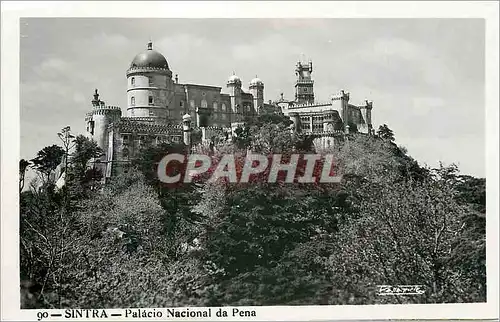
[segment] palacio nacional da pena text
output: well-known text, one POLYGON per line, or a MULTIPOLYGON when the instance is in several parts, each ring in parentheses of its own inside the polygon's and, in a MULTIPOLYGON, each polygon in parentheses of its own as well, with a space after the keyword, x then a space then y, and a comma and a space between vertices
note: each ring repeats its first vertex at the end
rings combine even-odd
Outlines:
POLYGON ((87 136, 93 139, 105 153, 97 162, 106 178, 111 177, 117 170, 130 163, 142 147, 166 142, 183 143, 190 146, 196 144, 212 144, 220 138, 230 139, 237 128, 243 126, 245 122, 257 117, 263 111, 271 111, 289 117, 292 123, 290 130, 313 136, 315 146, 326 147, 335 145, 336 140, 352 132, 374 134, 371 120, 372 102, 367 100, 363 106, 349 104, 349 93, 343 91, 331 96, 329 102, 315 102, 314 81, 311 76, 313 69, 312 61, 296 63, 295 99, 287 101, 282 94, 280 99, 273 101, 264 99, 264 81, 256 77, 248 83, 248 90, 244 89, 242 80, 234 74, 229 77, 224 87, 198 84, 179 84, 178 75, 173 75, 166 58, 153 48, 153 43, 149 42, 146 49, 134 57, 126 72, 127 82, 127 103, 125 116, 121 107, 108 105, 101 100, 97 88, 93 97, 91 110, 85 117, 87 136), (201 133, 201 138, 194 140, 193 132, 201 133))

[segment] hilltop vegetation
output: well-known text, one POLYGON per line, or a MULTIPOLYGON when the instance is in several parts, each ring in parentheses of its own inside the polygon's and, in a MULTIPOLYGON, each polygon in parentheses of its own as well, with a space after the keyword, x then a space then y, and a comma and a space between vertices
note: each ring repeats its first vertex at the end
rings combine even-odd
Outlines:
MULTIPOLYGON (((75 154, 68 166, 65 186, 57 190, 46 173, 57 166, 49 156, 61 157, 60 150, 53 147, 40 151, 36 165, 45 180, 41 187, 20 193, 22 308, 42 308, 76 307, 87 308, 246 305, 283 305, 479 302, 486 301, 485 239, 485 179, 460 175, 455 165, 433 169, 422 167, 394 143, 394 135, 386 125, 376 137, 354 134, 342 145, 325 152, 333 153, 343 175, 341 184, 287 184, 256 182, 251 184, 195 183, 166 188, 156 179, 154 163, 167 152, 183 151, 183 146, 163 145, 144 150, 132 169, 115 177, 109 185, 99 187, 99 175, 81 166, 100 153, 96 145, 80 136, 75 139, 75 154), (377 296, 377 285, 422 285, 426 293, 412 296, 377 296)), ((246 153, 247 149, 267 153, 290 151, 314 152, 306 136, 290 135, 287 123, 277 118, 263 117, 258 124, 241 130, 237 139, 219 148, 220 153, 246 153)))

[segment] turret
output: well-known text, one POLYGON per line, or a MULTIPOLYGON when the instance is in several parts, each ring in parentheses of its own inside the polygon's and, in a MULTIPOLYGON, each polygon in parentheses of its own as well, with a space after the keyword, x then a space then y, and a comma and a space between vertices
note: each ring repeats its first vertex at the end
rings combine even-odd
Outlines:
POLYGON ((98 90, 96 89, 94 94, 94 98, 92 101, 93 108, 91 112, 86 114, 87 132, 87 136, 95 140, 99 147, 105 152, 107 151, 108 140, 108 126, 111 124, 119 121, 121 117, 121 109, 116 106, 106 106, 105 102, 100 100, 99 97, 98 90))
POLYGON ((261 79, 260 80, 257 76, 250 82, 249 87, 250 93, 252 94, 253 98, 253 102, 255 111, 259 112, 264 103, 264 84, 261 79))
POLYGON ((295 85, 295 101, 300 104, 306 103, 310 104, 314 103, 314 82, 311 77, 312 71, 312 62, 310 59, 309 63, 305 64, 299 61, 296 66, 296 70, 295 70, 297 78, 295 85))
POLYGON ((371 101, 365 100, 365 107, 364 105, 361 109, 363 113, 363 117, 365 121, 367 126, 368 134, 372 134, 373 130, 372 124, 371 113, 373 106, 373 102, 371 101))
POLYGON ((341 116, 344 127, 344 130, 347 134, 349 131, 349 121, 350 123, 349 116, 349 93, 348 93, 343 90, 340 91, 341 107, 341 116))
POLYGON ((242 84, 241 79, 233 73, 234 74, 228 78, 227 85, 227 89, 228 87, 231 103, 231 108, 233 115, 231 118, 232 122, 239 122, 242 120, 241 87, 242 84))
POLYGON ((291 124, 291 128, 292 132, 295 132, 300 133, 301 131, 301 124, 300 117, 299 113, 295 112, 290 112, 289 115, 290 120, 294 123, 291 124))
POLYGON ((189 114, 185 114, 182 119, 183 131, 183 140, 185 145, 190 146, 191 146, 191 117, 189 114))

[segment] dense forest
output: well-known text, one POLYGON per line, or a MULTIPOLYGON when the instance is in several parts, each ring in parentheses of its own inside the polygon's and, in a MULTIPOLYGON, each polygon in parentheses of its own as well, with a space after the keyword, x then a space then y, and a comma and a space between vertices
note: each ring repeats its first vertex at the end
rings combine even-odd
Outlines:
POLYGON ((219 143, 213 157, 228 153, 243 155, 249 151, 270 154, 290 151, 332 153, 343 176, 341 183, 321 184, 287 184, 255 180, 246 184, 195 181, 188 184, 167 187, 157 180, 155 165, 166 153, 185 151, 185 147, 165 144, 145 148, 127 172, 120 173, 104 186, 100 182, 101 174, 88 166, 88 161, 102 153, 95 143, 82 136, 72 136, 68 129, 60 136, 63 144, 45 147, 31 160, 20 161, 20 255, 22 308, 99 308, 245 305, 298 305, 481 302, 486 301, 485 228, 485 179, 462 175, 454 164, 433 169, 421 166, 395 143, 394 133, 384 124, 374 137, 353 133, 341 144, 324 151, 314 151, 309 137, 290 133, 287 120, 275 115, 262 115, 257 121, 240 130, 231 142, 219 143), (377 285, 422 285, 425 294, 406 296, 378 296, 377 285), (64 164, 66 185, 56 188, 53 174, 62 159, 68 159, 64 164), (30 168, 38 174, 37 182, 24 183, 25 171, 30 168))

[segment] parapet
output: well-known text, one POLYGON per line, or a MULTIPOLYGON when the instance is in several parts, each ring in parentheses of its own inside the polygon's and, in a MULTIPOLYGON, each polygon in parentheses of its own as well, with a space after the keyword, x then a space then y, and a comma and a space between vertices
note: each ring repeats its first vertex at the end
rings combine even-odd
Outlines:
POLYGON ((93 108, 92 112, 89 112, 93 115, 121 115, 122 112, 120 107, 116 106, 108 106, 100 105, 102 106, 97 106, 93 108))
POLYGON ((310 133, 314 136, 325 137, 329 137, 340 136, 345 134, 343 130, 336 130, 332 131, 328 131, 316 132, 310 133))
POLYGON ((329 106, 333 105, 329 102, 317 102, 313 103, 308 103, 298 104, 294 104, 288 107, 288 109, 297 109, 311 107, 322 107, 329 106))
POLYGON ((85 115, 85 121, 87 122, 92 121, 92 117, 93 113, 91 112, 87 112, 85 115))

